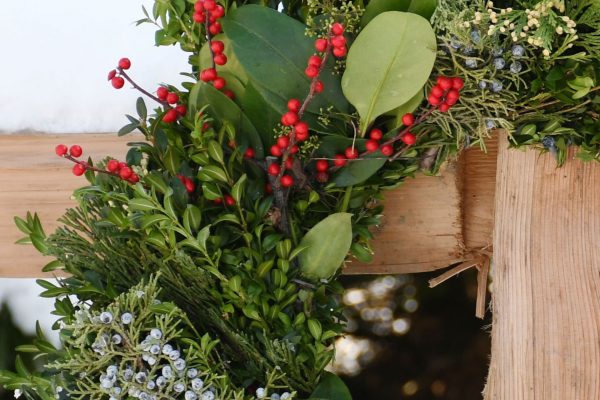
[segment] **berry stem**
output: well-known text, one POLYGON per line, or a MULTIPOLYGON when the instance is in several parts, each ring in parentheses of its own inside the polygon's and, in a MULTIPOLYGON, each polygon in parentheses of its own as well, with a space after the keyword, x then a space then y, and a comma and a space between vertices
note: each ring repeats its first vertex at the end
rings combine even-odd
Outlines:
POLYGON ((76 164, 82 165, 86 170, 90 170, 95 172, 102 173, 120 178, 119 174, 118 173, 114 173, 91 166, 85 162, 83 161, 78 160, 70 155, 67 154, 63 156, 62 157, 71 161, 76 164))
POLYGON ((170 105, 165 101, 160 100, 159 98, 147 91, 141 87, 134 81, 129 76, 122 68, 118 67, 119 74, 126 80, 136 89, 150 98, 161 104, 166 107, 170 107, 170 105))

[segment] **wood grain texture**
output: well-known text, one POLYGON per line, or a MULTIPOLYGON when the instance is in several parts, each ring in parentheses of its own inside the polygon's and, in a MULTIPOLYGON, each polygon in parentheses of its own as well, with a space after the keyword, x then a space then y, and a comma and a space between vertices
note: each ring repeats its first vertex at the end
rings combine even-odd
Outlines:
POLYGON ((600 166, 596 163, 583 163, 577 160, 570 160, 559 170, 551 154, 541 155, 535 151, 524 152, 508 150, 506 139, 501 139, 498 163, 494 242, 492 355, 487 386, 484 392, 486 400, 600 400, 600 245, 600 166))

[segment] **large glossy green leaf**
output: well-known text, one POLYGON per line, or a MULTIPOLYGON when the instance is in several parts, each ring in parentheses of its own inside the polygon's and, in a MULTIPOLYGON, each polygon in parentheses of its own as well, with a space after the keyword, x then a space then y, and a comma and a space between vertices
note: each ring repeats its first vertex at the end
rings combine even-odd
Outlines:
POLYGON ((337 213, 329 216, 314 226, 304 237, 298 247, 306 247, 306 250, 299 254, 299 258, 301 269, 301 273, 306 277, 313 279, 327 279, 334 275, 341 266, 349 251, 352 240, 351 214, 347 213, 337 213))
POLYGON ((325 372, 319 384, 308 400, 352 400, 351 393, 343 381, 336 375, 329 372, 325 372))
POLYGON ((365 26, 378 15, 384 12, 391 11, 401 11, 415 13, 429 20, 433 14, 437 6, 437 0, 371 0, 365 9, 365 11, 361 20, 361 26, 365 26))
POLYGON ((189 96, 189 109, 192 115, 205 106, 208 106, 207 110, 210 115, 221 121, 228 121, 234 125, 236 130, 238 144, 244 147, 251 146, 255 151, 258 158, 264 157, 264 149, 262 141, 255 127, 238 106, 238 105, 211 85, 199 81, 192 89, 189 96))
MULTIPOLYGON (((256 5, 246 5, 230 12, 223 22, 224 31, 233 45, 234 53, 248 75, 253 80, 262 84, 273 93, 277 93, 286 98, 304 98, 309 90, 309 80, 304 73, 308 57, 314 53, 313 40, 305 35, 305 25, 286 15, 270 8, 256 5)), ((341 91, 339 77, 331 73, 332 61, 321 75, 325 90, 315 98, 308 109, 317 113, 319 109, 332 105, 340 111, 348 112, 348 104, 341 91)))
POLYGON ((406 103, 422 89, 432 70, 436 54, 436 36, 429 22, 419 15, 403 12, 390 11, 379 15, 361 32, 349 50, 346 69, 342 81, 342 87, 347 99, 355 106, 361 118, 361 136, 365 134, 369 126, 377 117, 406 103))

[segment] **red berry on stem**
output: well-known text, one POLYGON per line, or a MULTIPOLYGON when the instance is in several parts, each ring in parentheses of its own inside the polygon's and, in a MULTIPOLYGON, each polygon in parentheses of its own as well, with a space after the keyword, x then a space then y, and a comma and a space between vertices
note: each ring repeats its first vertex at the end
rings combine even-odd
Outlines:
POLYGON ((276 176, 280 173, 281 169, 280 165, 277 163, 273 163, 268 166, 267 171, 269 175, 276 176))
POLYGON ((223 203, 223 199, 221 198, 215 198, 217 199, 213 200, 214 203, 218 205, 223 203))
POLYGON ((316 80, 318 81, 314 82, 314 92, 316 93, 320 93, 324 90, 324 86, 322 81, 320 80, 316 80))
POLYGON ((128 167, 128 164, 125 162, 119 162, 119 169, 121 169, 125 167, 128 167))
POLYGON ((407 126, 412 126, 415 122, 415 118, 413 114, 411 113, 407 113, 403 115, 402 120, 403 125, 409 127, 407 126))
POLYGON ((161 100, 166 101, 169 93, 168 89, 162 86, 160 86, 157 90, 157 97, 161 100))
POLYGON ((294 161, 293 156, 292 158, 291 156, 287 158, 285 162, 285 168, 288 169, 292 169, 294 161))
POLYGON ((342 35, 344 32, 344 26, 340 23, 336 22, 331 25, 331 32, 335 35, 342 35))
POLYGON ((172 123, 176 121, 178 117, 178 112, 174 109, 169 109, 163 116, 162 120, 166 123, 172 123))
POLYGON ((317 160, 316 163, 316 170, 320 172, 324 172, 328 170, 329 168, 329 164, 327 160, 317 160))
POLYGON ((193 19, 195 23, 201 24, 205 22, 206 17, 204 13, 202 12, 195 12, 193 15, 193 19))
POLYGON ((110 81, 116 76, 117 72, 117 71, 113 69, 114 70, 111 70, 108 74, 108 79, 106 80, 110 81))
POLYGON ((179 105, 177 105, 175 109, 180 116, 185 116, 187 112, 187 108, 185 105, 181 104, 179 105))
POLYGON ((442 97, 444 94, 444 90, 438 85, 434 85, 436 86, 433 86, 429 94, 437 97, 442 97))
POLYGON ((213 0, 205 0, 203 3, 203 8, 208 11, 211 11, 215 9, 216 7, 216 2, 213 0))
POLYGON ((216 65, 220 65, 221 66, 226 64, 227 63, 227 59, 226 55, 222 54, 218 54, 214 56, 214 61, 216 65))
POLYGON ((187 192, 190 193, 194 192, 196 187, 195 184, 192 179, 186 178, 184 182, 184 186, 185 186, 187 192))
POLYGON ((342 35, 337 35, 331 39, 331 42, 334 47, 342 47, 346 46, 346 40, 344 36, 342 35))
POLYGON ((128 178, 128 181, 133 184, 138 183, 140 179, 138 175, 134 173, 128 178))
POLYGON ((213 84, 214 87, 219 90, 223 89, 226 85, 226 83, 225 79, 221 77, 216 77, 218 78, 214 79, 213 84))
POLYGON ((337 167, 342 167, 347 164, 347 160, 345 156, 340 154, 336 154, 334 158, 334 165, 337 167))
POLYGON ((218 40, 214 40, 213 42, 212 40, 210 47, 213 53, 218 54, 224 53, 223 52, 225 47, 223 42, 218 40))
POLYGON ((453 78, 452 79, 452 88, 459 91, 464 87, 464 80, 459 77, 455 77, 453 78))
POLYGON ((353 147, 349 147, 345 150, 345 154, 346 158, 351 160, 354 159, 358 158, 358 156, 359 154, 357 149, 353 147))
POLYGON ((334 47, 333 52, 334 56, 338 57, 336 58, 341 58, 347 55, 347 50, 345 46, 343 47, 334 47))
POLYGON ((132 169, 129 167, 128 166, 121 168, 121 170, 119 172, 119 176, 123 179, 125 180, 129 178, 133 173, 132 169))
POLYGON ((323 52, 327 49, 328 43, 329 42, 325 39, 321 38, 320 39, 316 39, 315 44, 316 51, 323 52))
POLYGON ((322 62, 322 58, 317 55, 312 55, 314 56, 309 57, 308 61, 308 65, 311 66, 318 68, 321 66, 322 62))
POLYGON ((316 180, 321 183, 326 183, 329 179, 329 174, 326 172, 318 172, 316 175, 316 180))
POLYGON ((113 78, 112 77, 111 82, 112 86, 116 89, 121 89, 124 85, 125 82, 123 77, 117 76, 113 78))
POLYGON ((200 79, 205 82, 213 81, 217 78, 217 74, 216 69, 212 68, 207 68, 201 72, 200 79))
POLYGON ((172 92, 168 94, 166 99, 169 104, 175 104, 179 101, 179 97, 177 93, 172 92))
POLYGON ((117 172, 120 168, 119 162, 117 160, 113 159, 112 159, 108 161, 106 165, 106 169, 110 172, 113 173, 117 172))
POLYGON ((299 152, 299 147, 297 145, 293 145, 290 149, 290 153, 293 154, 295 154, 299 152))
POLYGON ((428 98, 428 101, 431 105, 436 106, 440 104, 441 104, 442 101, 440 97, 430 94, 428 98))
POLYGON ((213 11, 212 14, 217 20, 225 15, 225 12, 224 7, 219 4, 218 4, 213 11))
POLYGON ((249 147, 249 149, 248 147, 244 153, 244 157, 250 159, 255 157, 255 152, 253 148, 249 147))
POLYGON ((290 138, 287 136, 280 136, 277 140, 277 145, 282 149, 287 149, 290 143, 290 138))
POLYGON ((379 146, 378 142, 375 140, 368 140, 365 145, 367 151, 370 152, 374 152, 378 150, 379 146))
POLYGON ((446 91, 452 88, 453 84, 453 82, 451 78, 444 76, 439 76, 436 83, 445 91, 446 91))
POLYGON ((387 145, 382 146, 380 150, 381 150, 381 152, 384 156, 389 157, 394 154, 394 150, 392 145, 387 144, 387 145))
POLYGON ((220 33, 222 28, 220 23, 218 22, 213 22, 209 27, 209 31, 212 35, 216 35, 220 33))
POLYGON ((83 152, 82 148, 78 145, 72 145, 70 149, 70 155, 76 158, 77 158, 81 156, 83 152))
POLYGON ((83 175, 87 169, 81 164, 78 163, 74 165, 72 171, 74 175, 79 176, 83 175))
POLYGON ((410 132, 406 132, 401 138, 402 142, 407 145, 414 145, 416 142, 416 136, 410 132))
POLYGON ((201 0, 197 0, 194 5, 194 9, 195 11, 199 11, 203 10, 203 1, 201 0))
POLYGON ((444 112, 448 112, 451 107, 452 106, 445 102, 439 106, 439 111, 444 112))
POLYGON ((283 175, 280 181, 282 186, 288 188, 292 186, 294 182, 293 177, 289 175, 283 175))
POLYGON ((375 128, 370 131, 370 137, 371 139, 376 141, 381 140, 383 136, 383 133, 380 129, 376 128, 375 128))
POLYGON ((131 61, 127 58, 123 58, 119 60, 118 65, 120 69, 126 70, 130 68, 131 66, 131 61))
POLYGON ((235 98, 235 95, 233 91, 231 90, 226 90, 223 92, 225 95, 226 96, 232 100, 236 99, 235 98))
POLYGON ((319 73, 319 69, 317 67, 310 65, 305 69, 305 72, 306 76, 312 79, 313 78, 317 77, 319 73))
POLYGON ((270 152, 273 156, 278 157, 282 156, 283 153, 280 147, 276 145, 272 145, 270 149, 270 152))
POLYGON ((301 106, 301 102, 297 99, 290 99, 287 104, 287 107, 289 111, 297 113, 300 110, 301 106))
POLYGON ((66 155, 68 151, 68 147, 67 146, 63 144, 60 144, 55 147, 55 152, 57 155, 62 157, 62 156, 66 155))
POLYGON ((307 139, 308 139, 309 133, 309 127, 307 123, 302 121, 300 121, 294 127, 296 139, 299 141, 303 141, 307 139))
POLYGON ((455 89, 450 89, 446 95, 446 100, 450 100, 454 101, 455 104, 457 102, 460 97, 459 91, 455 89))
POLYGON ((290 111, 289 111, 283 115, 281 119, 282 124, 285 126, 290 126, 294 125, 298 122, 299 118, 297 113, 290 111))
POLYGON ((226 205, 230 206, 234 206, 236 203, 235 199, 233 197, 229 195, 225 195, 224 197, 226 205))

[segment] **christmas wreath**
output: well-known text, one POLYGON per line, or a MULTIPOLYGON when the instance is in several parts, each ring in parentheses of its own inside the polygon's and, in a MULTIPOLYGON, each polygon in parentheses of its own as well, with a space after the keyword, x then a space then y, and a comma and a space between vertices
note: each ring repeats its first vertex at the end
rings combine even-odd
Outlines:
POLYGON ((135 65, 124 57, 107 77, 115 89, 131 86, 143 94, 119 135, 140 131, 144 139, 130 143, 126 159, 84 160, 81 146, 57 145, 56 154, 72 162, 74 175, 84 175, 89 183, 73 194, 78 205, 61 217, 62 227, 47 236, 36 213, 14 221, 38 251, 54 258, 43 270, 62 272, 57 284, 40 280, 44 297, 53 297, 62 347, 56 349, 39 329, 36 341, 18 350, 35 353, 45 361, 43 372, 31 372, 17 359, 17 372, 0 373, 0 384, 29 399, 314 399, 344 400, 352 398, 339 377, 324 371, 334 356, 334 342, 343 332, 345 315, 337 299, 343 290, 336 278, 345 262, 371 260, 371 229, 380 223, 382 194, 418 172, 436 173, 445 161, 467 146, 483 145, 492 133, 508 134, 513 147, 532 146, 554 153, 559 164, 566 161, 568 145, 579 146, 578 158, 600 161, 600 4, 597 0, 491 1, 464 0, 268 1, 259 4, 230 0, 158 0, 138 23, 155 24, 157 46, 179 45, 189 56, 190 68, 181 84, 164 83, 149 91, 134 82, 135 65))

